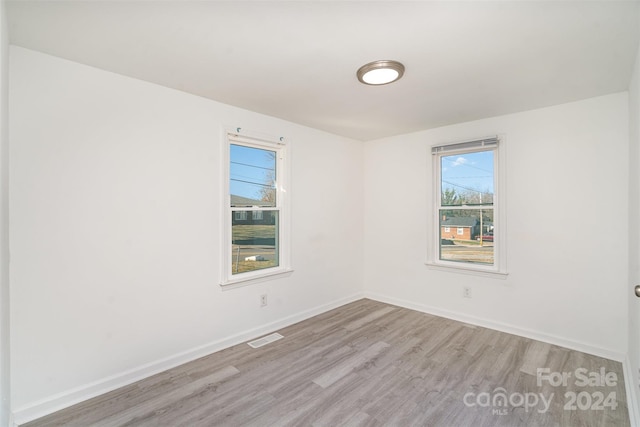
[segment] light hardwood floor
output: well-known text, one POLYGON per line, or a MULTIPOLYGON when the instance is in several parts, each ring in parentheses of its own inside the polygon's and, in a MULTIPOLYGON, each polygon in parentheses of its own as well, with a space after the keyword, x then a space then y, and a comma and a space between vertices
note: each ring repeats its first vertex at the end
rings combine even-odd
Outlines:
POLYGON ((446 319, 370 300, 363 299, 278 331, 285 338, 257 349, 244 344, 232 347, 34 421, 29 426, 404 426, 629 426, 629 421, 621 363, 560 347, 446 319), (548 368, 549 377, 554 380, 568 372, 565 386, 538 379, 538 368, 548 368), (608 375, 608 384, 581 386, 583 375, 595 382, 603 369, 608 375), (575 409, 571 409, 573 392, 576 396, 575 409), (508 401, 500 400, 500 393, 505 394, 508 401))

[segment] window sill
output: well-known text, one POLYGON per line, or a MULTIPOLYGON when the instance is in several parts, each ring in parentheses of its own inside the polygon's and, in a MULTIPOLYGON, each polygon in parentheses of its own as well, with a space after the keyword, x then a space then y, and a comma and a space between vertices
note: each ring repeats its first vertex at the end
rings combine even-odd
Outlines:
POLYGON ((293 273, 294 269, 284 269, 286 270, 281 270, 250 277, 233 279, 220 283, 220 286, 223 291, 234 289, 266 281, 289 276, 293 273))
POLYGON ((467 267, 457 266, 444 265, 431 262, 426 262, 425 264, 429 269, 452 272, 462 274, 501 279, 503 280, 507 278, 508 274, 507 272, 492 271, 476 269, 467 267))

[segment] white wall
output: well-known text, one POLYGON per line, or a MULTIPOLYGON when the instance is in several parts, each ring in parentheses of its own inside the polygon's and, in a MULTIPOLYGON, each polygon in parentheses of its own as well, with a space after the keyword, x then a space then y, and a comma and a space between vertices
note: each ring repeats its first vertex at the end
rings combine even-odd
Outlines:
MULTIPOLYGON (((631 392, 636 399, 636 411, 640 406, 640 392, 638 388, 640 367, 640 299, 635 297, 633 291, 634 286, 640 283, 640 221, 640 173, 640 134, 640 49, 639 49, 629 90, 629 216, 629 282, 627 290, 628 304, 628 323, 629 327, 627 371, 631 383, 631 392)), ((635 415, 640 419, 640 413, 635 415)))
POLYGON ((18 420, 29 419, 131 378, 258 334, 362 295, 363 148, 361 143, 17 47, 11 49, 11 269, 12 386, 13 406, 18 420), (219 286, 220 232, 220 150, 222 126, 238 127, 286 138, 291 142, 293 194, 293 274, 289 277, 222 292, 219 286), (259 308, 259 294, 268 293, 269 307, 259 308))
POLYGON ((9 424, 10 409, 9 319, 10 306, 9 301, 9 159, 8 107, 9 43, 7 18, 5 1, 0 1, 0 8, 0 426, 9 424))
POLYGON ((628 205, 628 154, 627 93, 620 93, 574 103, 451 126, 370 142, 365 145, 365 281, 367 294, 375 298, 572 347, 622 360, 627 343, 628 205), (430 145, 505 133, 507 161, 508 278, 503 280, 432 270, 426 266, 427 200, 432 197, 432 187, 430 145), (472 287, 472 299, 462 299, 462 286, 472 287))

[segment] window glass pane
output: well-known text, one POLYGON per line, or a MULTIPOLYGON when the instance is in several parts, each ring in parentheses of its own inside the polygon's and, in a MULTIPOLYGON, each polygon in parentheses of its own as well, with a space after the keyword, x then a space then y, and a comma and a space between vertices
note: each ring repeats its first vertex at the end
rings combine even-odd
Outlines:
POLYGON ((235 211, 232 217, 232 274, 236 274, 279 266, 278 252, 278 210, 263 210, 261 218, 251 215, 245 215, 244 220, 238 220, 236 214, 242 212, 247 213, 247 211, 235 211))
POLYGON ((492 208, 467 210, 461 209, 443 209, 439 210, 440 224, 440 247, 439 251, 441 260, 494 265, 494 259, 494 212, 492 208))
POLYGON ((482 152, 465 153, 441 157, 441 206, 480 205, 493 204, 494 186, 494 158, 493 151, 480 151, 482 152))
POLYGON ((257 206, 276 207, 276 151, 254 148, 240 145, 230 144, 230 192, 231 206, 245 207, 257 206))

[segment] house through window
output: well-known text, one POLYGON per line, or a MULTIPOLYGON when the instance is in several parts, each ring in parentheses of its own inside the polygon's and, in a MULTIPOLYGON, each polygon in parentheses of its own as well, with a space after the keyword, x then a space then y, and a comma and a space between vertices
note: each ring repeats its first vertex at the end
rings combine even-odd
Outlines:
POLYGON ((272 142, 229 133, 226 159, 227 181, 226 196, 227 204, 225 217, 232 219, 226 223, 225 260, 223 285, 275 274, 288 268, 288 255, 287 227, 283 225, 283 221, 288 221, 288 212, 285 201, 285 144, 280 142, 272 142))
POLYGON ((501 230, 497 206, 499 181, 497 174, 498 149, 499 143, 497 137, 474 141, 433 147, 435 196, 434 225, 435 229, 434 256, 430 263, 443 266, 497 272, 502 272, 503 267, 498 256, 503 240, 493 239, 500 236, 501 230))

